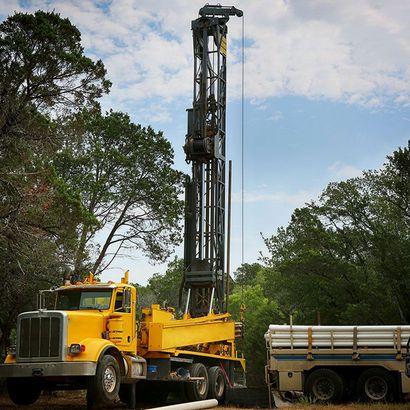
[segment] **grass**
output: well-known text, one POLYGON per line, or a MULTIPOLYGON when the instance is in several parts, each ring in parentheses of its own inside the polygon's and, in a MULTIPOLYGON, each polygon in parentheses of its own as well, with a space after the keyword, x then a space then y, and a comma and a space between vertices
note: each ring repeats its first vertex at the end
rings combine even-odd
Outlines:
MULTIPOLYGON (((325 405, 311 404, 305 403, 307 404, 295 404, 288 407, 283 407, 284 409, 295 410, 410 410, 410 403, 398 404, 361 404, 353 403, 337 405, 325 405)), ((233 407, 218 407, 218 410, 238 410, 237 408, 233 407)))
POLYGON ((348 403, 350 404, 334 405, 329 405, 307 404, 298 404, 291 407, 292 409, 309 410, 410 410, 410 403, 396 404, 368 404, 348 403))
MULTIPOLYGON (((85 410, 86 407, 84 395, 75 392, 60 394, 56 397, 53 395, 45 395, 41 397, 37 403, 26 408, 32 410, 85 410)), ((281 408, 292 410, 410 410, 410 403, 396 404, 363 404, 353 403, 338 405, 326 405, 312 404, 307 402, 303 403, 294 404, 288 407, 283 407, 281 408)), ((13 405, 6 395, 0 395, 0 410, 15 410, 17 407, 13 405)), ((125 410, 125 406, 122 404, 116 404, 107 408, 111 410, 125 410)), ((219 407, 215 410, 241 410, 235 407, 219 407)))

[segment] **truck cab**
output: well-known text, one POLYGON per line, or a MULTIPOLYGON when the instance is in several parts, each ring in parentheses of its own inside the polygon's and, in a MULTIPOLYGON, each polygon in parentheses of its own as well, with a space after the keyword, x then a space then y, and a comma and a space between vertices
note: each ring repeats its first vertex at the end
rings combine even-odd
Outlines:
POLYGON ((10 397, 17 404, 30 404, 36 401, 43 389, 83 388, 88 390, 89 401, 111 401, 117 396, 121 384, 145 378, 146 372, 146 360, 136 355, 137 347, 136 310, 136 289, 128 283, 128 272, 120 283, 101 283, 95 280, 91 273, 85 282, 60 287, 54 290, 40 293, 38 310, 20 314, 17 323, 17 335, 16 346, 9 350, 4 365, 0 366, 0 377, 6 377, 10 397), (47 292, 53 309, 46 309, 44 301, 47 292), (30 393, 21 398, 22 389, 30 393))

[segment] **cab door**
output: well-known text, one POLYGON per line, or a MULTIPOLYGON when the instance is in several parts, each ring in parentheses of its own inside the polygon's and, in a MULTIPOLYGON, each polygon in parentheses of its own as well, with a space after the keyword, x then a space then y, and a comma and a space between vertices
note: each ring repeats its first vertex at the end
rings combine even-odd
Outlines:
POLYGON ((113 309, 108 322, 109 339, 121 350, 135 353, 136 349, 136 332, 135 311, 133 301, 132 302, 133 297, 131 288, 127 287, 123 287, 115 289, 113 309))

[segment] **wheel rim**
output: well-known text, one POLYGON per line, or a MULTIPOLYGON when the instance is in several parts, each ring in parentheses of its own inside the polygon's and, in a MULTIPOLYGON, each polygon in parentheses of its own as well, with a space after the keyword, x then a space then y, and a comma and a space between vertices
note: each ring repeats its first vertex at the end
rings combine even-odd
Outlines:
POLYGON ((381 377, 375 376, 366 380, 365 385, 365 392, 366 394, 371 400, 378 401, 385 399, 387 395, 388 391, 388 386, 386 381, 381 377))
POLYGON ((327 378, 323 377, 316 380, 317 381, 313 384, 312 388, 314 396, 319 400, 324 401, 330 400, 334 395, 335 393, 335 388, 334 384, 327 378))
POLYGON ((224 379, 222 374, 219 374, 215 381, 215 395, 217 398, 222 397, 224 393, 225 387, 224 379))
POLYGON ((197 383, 197 390, 200 395, 204 395, 206 391, 206 381, 204 380, 203 380, 195 382, 197 383))
POLYGON ((196 385, 197 391, 200 395, 205 395, 205 394, 207 390, 207 382, 206 375, 202 374, 203 375, 199 375, 199 377, 203 377, 203 380, 200 380, 196 381, 196 385))
POLYGON ((113 366, 107 366, 107 367, 104 372, 103 378, 103 382, 104 388, 108 393, 112 393, 115 389, 117 382, 117 377, 115 369, 113 366))

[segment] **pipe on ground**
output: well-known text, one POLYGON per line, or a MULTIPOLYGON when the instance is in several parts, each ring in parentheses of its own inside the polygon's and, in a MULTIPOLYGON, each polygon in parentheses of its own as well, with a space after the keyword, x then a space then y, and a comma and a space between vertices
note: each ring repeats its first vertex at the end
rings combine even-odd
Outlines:
POLYGON ((166 406, 158 407, 150 409, 151 410, 197 410, 213 408, 218 406, 218 401, 215 399, 210 399, 208 400, 196 401, 192 402, 177 404, 166 406))

